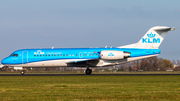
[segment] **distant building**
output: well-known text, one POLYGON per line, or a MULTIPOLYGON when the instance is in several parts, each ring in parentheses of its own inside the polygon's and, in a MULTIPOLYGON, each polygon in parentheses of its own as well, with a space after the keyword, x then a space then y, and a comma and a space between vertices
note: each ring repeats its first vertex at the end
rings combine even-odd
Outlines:
POLYGON ((179 67, 178 66, 178 65, 174 65, 173 68, 179 67))
POLYGON ((131 71, 135 71, 139 70, 135 67, 131 68, 131 71))
POLYGON ((169 72, 173 71, 173 68, 168 68, 165 70, 169 72))

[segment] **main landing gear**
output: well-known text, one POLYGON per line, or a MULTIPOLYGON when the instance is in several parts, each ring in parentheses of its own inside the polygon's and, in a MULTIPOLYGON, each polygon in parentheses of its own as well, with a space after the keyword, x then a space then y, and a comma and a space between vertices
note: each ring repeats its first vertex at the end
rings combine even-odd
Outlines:
POLYGON ((91 68, 90 70, 88 66, 85 72, 87 75, 90 75, 92 72, 91 68))

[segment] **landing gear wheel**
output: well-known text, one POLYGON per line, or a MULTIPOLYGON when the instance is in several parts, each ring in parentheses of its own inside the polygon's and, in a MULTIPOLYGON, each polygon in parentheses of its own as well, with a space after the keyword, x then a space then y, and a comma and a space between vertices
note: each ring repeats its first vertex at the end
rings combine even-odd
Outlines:
POLYGON ((23 69, 21 72, 21 75, 24 75, 25 71, 23 69))
POLYGON ((93 72, 92 71, 91 69, 86 69, 86 71, 85 71, 87 75, 89 75, 93 72))

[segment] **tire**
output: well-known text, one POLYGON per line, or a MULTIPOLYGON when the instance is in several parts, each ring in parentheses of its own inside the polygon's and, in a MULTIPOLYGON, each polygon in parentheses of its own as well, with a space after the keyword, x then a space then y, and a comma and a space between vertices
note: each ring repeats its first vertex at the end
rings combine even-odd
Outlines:
POLYGON ((21 71, 21 75, 24 75, 25 71, 21 71))
POLYGON ((93 72, 92 71, 91 69, 86 69, 86 74, 89 75, 93 72))

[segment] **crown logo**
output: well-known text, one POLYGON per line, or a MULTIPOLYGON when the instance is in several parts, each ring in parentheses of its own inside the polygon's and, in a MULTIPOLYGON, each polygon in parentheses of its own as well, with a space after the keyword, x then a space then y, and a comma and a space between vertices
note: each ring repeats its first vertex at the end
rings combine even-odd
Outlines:
POLYGON ((146 35, 150 38, 152 38, 156 36, 156 34, 152 34, 152 31, 151 33, 146 35))
POLYGON ((114 54, 113 53, 109 53, 108 56, 114 56, 114 54))

